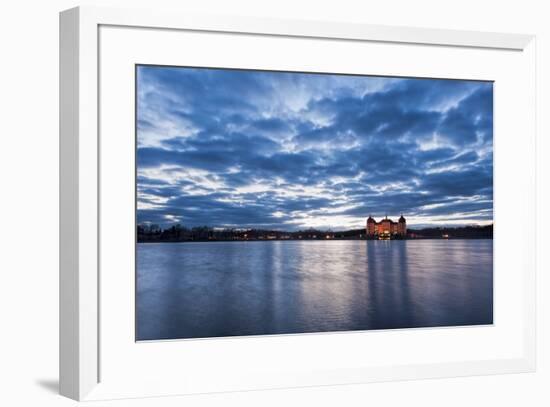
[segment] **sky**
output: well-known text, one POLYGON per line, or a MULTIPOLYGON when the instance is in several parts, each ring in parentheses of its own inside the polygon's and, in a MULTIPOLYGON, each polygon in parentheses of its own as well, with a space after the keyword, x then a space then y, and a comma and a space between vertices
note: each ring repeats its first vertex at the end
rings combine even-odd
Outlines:
POLYGON ((150 66, 139 65, 137 69, 137 223, 151 223, 166 227, 177 223, 188 227, 199 226, 293 230, 312 228, 339 230, 361 228, 370 214, 377 220, 387 215, 395 221, 403 213, 409 226, 455 226, 493 223, 493 82, 238 70, 150 66))

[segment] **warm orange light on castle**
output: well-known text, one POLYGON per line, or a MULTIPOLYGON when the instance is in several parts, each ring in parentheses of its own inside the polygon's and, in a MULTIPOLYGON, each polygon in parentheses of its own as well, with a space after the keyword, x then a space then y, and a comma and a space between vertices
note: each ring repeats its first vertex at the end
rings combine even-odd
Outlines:
POLYGON ((376 222, 371 216, 367 219, 366 226, 366 233, 367 237, 377 237, 380 239, 389 239, 397 237, 406 237, 407 230, 406 225, 406 221, 402 214, 398 221, 396 222, 388 218, 387 216, 379 222, 376 222))

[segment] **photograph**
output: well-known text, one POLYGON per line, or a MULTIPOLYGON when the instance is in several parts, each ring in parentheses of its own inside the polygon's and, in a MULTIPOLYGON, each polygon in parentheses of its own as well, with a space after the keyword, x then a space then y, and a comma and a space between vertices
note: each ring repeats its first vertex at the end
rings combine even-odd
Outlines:
POLYGON ((309 407, 469 407, 550 407, 550 318, 550 158, 550 25, 545 2, 460 1, 450 5, 437 0, 377 2, 346 0, 335 2, 221 0, 179 1, 92 0, 87 2, 22 0, 3 2, 1 83, 3 136, 0 151, 3 227, 0 259, 2 326, 0 407, 309 407))
POLYGON ((135 65, 135 209, 136 225, 135 268, 136 300, 135 341, 143 341, 293 334, 313 334, 391 329, 434 328, 493 325, 493 82, 467 79, 399 77, 331 72, 299 72, 211 67, 148 65, 135 65))

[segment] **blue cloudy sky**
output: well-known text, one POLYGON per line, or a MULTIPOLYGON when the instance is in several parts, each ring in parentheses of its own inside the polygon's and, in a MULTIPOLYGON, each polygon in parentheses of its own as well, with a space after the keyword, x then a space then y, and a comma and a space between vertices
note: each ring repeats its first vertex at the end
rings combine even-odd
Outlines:
POLYGON ((138 223, 149 222, 165 226, 175 223, 192 226, 275 228, 289 230, 308 228, 342 229, 363 227, 368 215, 398 217, 402 212, 411 226, 491 224, 493 215, 493 88, 490 82, 335 75, 139 66, 137 70, 137 125, 138 223))

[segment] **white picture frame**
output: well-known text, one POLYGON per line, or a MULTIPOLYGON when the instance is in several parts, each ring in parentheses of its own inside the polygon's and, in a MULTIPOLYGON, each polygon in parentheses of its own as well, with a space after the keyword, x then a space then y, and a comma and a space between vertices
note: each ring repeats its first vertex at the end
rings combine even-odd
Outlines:
MULTIPOLYGON (((188 367, 197 371, 198 380, 168 380, 177 374, 171 367, 156 381, 137 379, 139 372, 125 381, 121 379, 122 368, 115 374, 106 374, 114 363, 104 358, 116 349, 108 342, 112 336, 109 322, 107 332, 100 321, 109 318, 112 294, 101 292, 111 277, 101 273, 101 266, 110 257, 102 252, 102 201, 101 174, 105 172, 108 160, 102 156, 105 140, 101 138, 101 102, 100 87, 101 58, 112 54, 102 54, 101 49, 111 37, 100 34, 104 27, 140 31, 142 40, 156 32, 251 36, 289 41, 301 39, 360 44, 393 44, 491 52, 495 59, 501 52, 513 58, 514 65, 506 75, 517 78, 508 88, 519 92, 518 120, 522 121, 522 138, 496 138, 496 180, 507 177, 506 169, 510 164, 497 164, 501 156, 504 163, 515 150, 521 168, 517 190, 521 200, 499 207, 498 192, 495 199, 496 217, 502 212, 505 216, 518 201, 526 212, 535 213, 535 38, 529 35, 456 31, 447 30, 242 17, 192 15, 153 10, 124 10, 89 7, 78 7, 60 13, 60 393, 75 400, 82 400, 305 386, 435 377, 534 371, 535 364, 535 238, 533 233, 518 232, 521 242, 516 269, 503 258, 495 269, 518 274, 501 295, 511 295, 514 281, 517 292, 517 318, 508 334, 516 341, 508 348, 504 344, 500 354, 485 358, 478 355, 453 362, 439 360, 437 355, 427 363, 399 362, 399 356, 390 364, 342 366, 330 358, 325 367, 312 366, 310 373, 281 367, 266 371, 262 377, 258 371, 241 369, 233 359, 227 359, 225 373, 214 377, 200 374, 198 365, 188 367)), ((295 346, 317 347, 338 346, 343 337, 350 347, 360 346, 364 334, 346 333, 337 335, 285 336, 268 339, 275 354, 295 346)), ((223 347, 238 356, 249 349, 263 349, 267 338, 256 338, 196 341, 191 346, 197 354, 223 347)), ((175 352, 174 347, 192 343, 181 341, 178 345, 162 343, 151 344, 152 352, 175 352)), ((412 341, 427 341, 436 334, 429 330, 417 331, 412 341)), ((397 344, 407 333, 399 329, 387 342, 397 344)), ((445 330, 437 333, 441 338, 458 335, 459 331, 445 330)), ((487 331, 471 329, 466 335, 485 335, 487 331)), ((490 79, 491 75, 480 67, 480 78, 490 79)), ((143 355, 127 353, 125 361, 138 364, 141 360, 130 360, 130 355, 143 355)), ((422 67, 410 70, 422 77, 422 67)), ((461 75, 458 69, 448 77, 461 75)), ((501 195, 505 196, 505 186, 502 182, 501 195)), ((148 369, 144 355, 143 371, 148 369)), ((129 323, 133 324, 133 317, 128 315, 129 323)))

